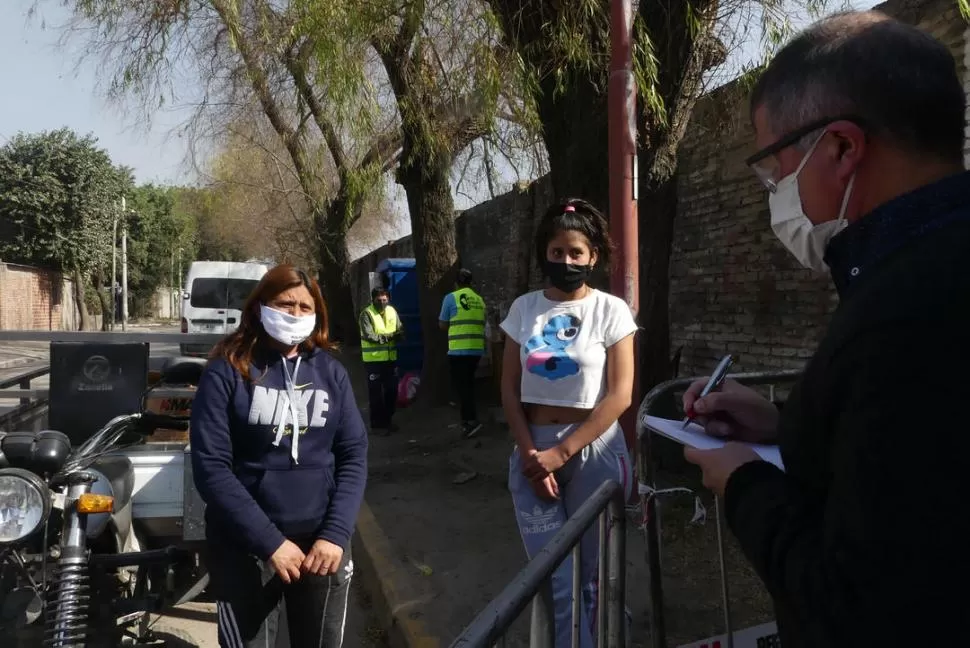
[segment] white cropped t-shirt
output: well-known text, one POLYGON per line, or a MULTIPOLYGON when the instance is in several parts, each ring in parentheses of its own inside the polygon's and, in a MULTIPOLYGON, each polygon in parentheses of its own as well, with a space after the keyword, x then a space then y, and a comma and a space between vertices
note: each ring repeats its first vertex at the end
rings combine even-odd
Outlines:
POLYGON ((629 306, 620 298, 594 289, 582 299, 560 302, 549 300, 541 290, 528 293, 517 298, 500 326, 507 335, 521 346, 521 402, 586 409, 594 408, 606 394, 606 350, 638 329, 629 306))

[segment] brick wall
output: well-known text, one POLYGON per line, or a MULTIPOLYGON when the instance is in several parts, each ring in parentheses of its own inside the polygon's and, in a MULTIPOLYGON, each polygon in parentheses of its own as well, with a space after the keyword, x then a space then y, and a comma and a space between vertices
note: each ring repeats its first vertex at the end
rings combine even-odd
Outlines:
POLYGON ((57 272, 19 265, 0 263, 0 330, 78 330, 79 318, 75 304, 72 282, 57 272))
MULTIPOLYGON (((707 372, 727 350, 737 355, 739 371, 800 367, 812 353, 837 301, 829 278, 816 276, 797 265, 771 232, 766 193, 742 160, 754 150, 744 91, 731 83, 699 101, 681 148, 678 184, 679 204, 671 261, 671 334, 673 350, 682 345, 681 376, 707 372)), ((456 222, 459 252, 463 263, 474 270, 493 319, 503 316, 514 297, 538 285, 538 278, 529 266, 532 232, 537 218, 553 198, 547 177, 526 188, 519 188, 464 212, 456 222)), ((970 91, 970 51, 966 46, 968 30, 953 0, 893 0, 877 8, 929 31, 952 49, 966 88, 970 91)), ((382 258, 414 256, 409 236, 373 252, 354 264, 354 282, 359 307, 369 301, 368 275, 382 258)), ((970 128, 966 155, 970 161, 970 128)))
MULTIPOLYGON (((679 205, 671 261, 671 336, 673 350, 682 345, 681 376, 708 372, 720 356, 729 351, 738 357, 738 371, 799 368, 812 353, 838 300, 828 276, 818 276, 800 267, 776 239, 771 230, 766 193, 742 160, 754 150, 745 94, 733 83, 700 100, 681 148, 678 185, 679 205)), ((879 7, 932 33, 951 48, 960 68, 961 78, 965 78, 965 27, 955 3, 942 1, 921 3, 887 3, 879 7)))
POLYGON ((694 113, 692 125, 680 148, 679 207, 672 250, 670 300, 672 348, 682 346, 681 375, 703 373, 728 349, 737 356, 740 370, 798 366, 812 352, 835 300, 829 280, 801 269, 775 238, 770 228, 765 191, 742 161, 752 150, 752 132, 742 106, 744 99, 734 87, 727 87, 707 98, 694 113))

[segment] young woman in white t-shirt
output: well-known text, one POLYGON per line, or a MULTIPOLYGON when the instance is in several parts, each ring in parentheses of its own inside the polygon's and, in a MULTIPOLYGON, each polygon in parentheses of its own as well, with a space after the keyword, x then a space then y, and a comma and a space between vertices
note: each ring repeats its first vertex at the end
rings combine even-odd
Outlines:
MULTIPOLYGON (((632 479, 631 462, 617 418, 631 405, 634 368, 633 342, 637 326, 628 305, 621 299, 590 287, 587 282, 594 267, 608 265, 612 245, 604 216, 586 201, 573 199, 548 209, 536 232, 536 257, 547 280, 547 288, 517 297, 501 326, 506 335, 502 381, 502 403, 516 444, 510 460, 509 485, 527 555, 531 558, 557 533, 567 519, 606 479, 621 482, 629 498, 632 479)), ((598 530, 593 527, 582 540, 583 617, 580 621, 580 647, 592 647, 597 593, 598 530)), ((571 557, 553 575, 552 591, 556 622, 556 647, 571 646, 571 557)))

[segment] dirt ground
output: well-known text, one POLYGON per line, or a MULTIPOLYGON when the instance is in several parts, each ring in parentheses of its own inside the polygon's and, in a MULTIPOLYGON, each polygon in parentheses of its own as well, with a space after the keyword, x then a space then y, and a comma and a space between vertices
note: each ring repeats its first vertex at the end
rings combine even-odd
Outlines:
MULTIPOLYGON (((460 439, 457 409, 446 407, 434 410, 410 408, 399 411, 395 420, 401 429, 390 437, 372 436, 367 501, 398 554, 395 558, 412 571, 428 603, 420 613, 427 628, 447 643, 454 639, 479 611, 504 588, 526 563, 507 488, 508 459, 513 443, 505 424, 492 419, 474 440, 460 439), (474 478, 456 485, 458 475, 474 473, 474 478)), ((676 646, 713 635, 723 631, 714 511, 711 495, 699 488, 696 472, 679 458, 679 449, 659 440, 665 464, 658 475, 658 487, 683 486, 698 489, 709 514, 705 525, 689 524, 694 512, 693 496, 672 496, 662 499, 664 589, 668 646, 676 646)), ((634 616, 632 646, 649 645, 646 546, 638 510, 631 510, 627 548, 627 602, 634 616)), ((727 558, 730 574, 731 601, 735 630, 772 619, 768 597, 729 536, 727 558)), ((362 364, 349 349, 342 358, 351 373, 365 417, 367 402, 362 364)), ((510 629, 507 646, 527 646, 528 610, 510 629)), ((500 408, 487 380, 479 382, 482 413, 496 413, 500 408)))

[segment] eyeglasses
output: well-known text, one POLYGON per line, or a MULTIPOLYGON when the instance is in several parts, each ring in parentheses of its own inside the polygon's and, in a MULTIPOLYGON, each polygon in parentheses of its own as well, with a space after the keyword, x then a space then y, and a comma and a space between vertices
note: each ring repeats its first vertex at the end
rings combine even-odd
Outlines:
POLYGON ((745 160, 745 164, 749 166, 768 191, 775 193, 779 179, 779 165, 776 155, 786 148, 795 144, 808 135, 837 121, 850 121, 860 126, 864 123, 860 117, 849 115, 833 116, 810 122, 789 132, 768 146, 763 148, 745 160))

